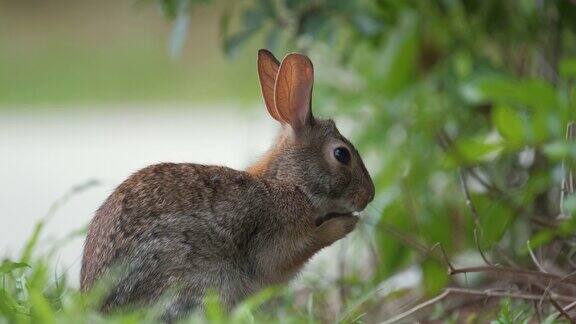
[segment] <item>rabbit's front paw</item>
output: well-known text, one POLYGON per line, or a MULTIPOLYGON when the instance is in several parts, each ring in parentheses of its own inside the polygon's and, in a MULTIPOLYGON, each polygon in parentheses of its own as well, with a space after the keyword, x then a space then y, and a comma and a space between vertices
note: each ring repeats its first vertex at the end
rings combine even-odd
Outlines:
POLYGON ((321 248, 330 245, 336 241, 344 237, 349 233, 353 231, 358 221, 358 217, 350 215, 348 216, 341 216, 330 219, 324 222, 317 228, 315 233, 317 241, 321 248))

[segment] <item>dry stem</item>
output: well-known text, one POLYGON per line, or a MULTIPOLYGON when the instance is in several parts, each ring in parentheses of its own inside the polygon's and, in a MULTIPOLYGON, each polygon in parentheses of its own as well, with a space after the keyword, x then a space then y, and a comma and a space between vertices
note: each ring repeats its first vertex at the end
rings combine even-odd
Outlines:
MULTIPOLYGON (((435 297, 417 305, 414 307, 396 316, 381 323, 382 324, 391 324, 400 321, 422 309, 441 301, 451 294, 458 294, 472 296, 483 296, 487 298, 494 298, 492 297, 500 298, 504 297, 509 298, 529 300, 533 300, 537 301, 541 299, 541 295, 505 292, 501 291, 483 290, 478 290, 459 288, 446 288, 441 294, 435 297)), ((576 298, 575 296, 558 295, 550 295, 556 301, 573 302, 576 298)))

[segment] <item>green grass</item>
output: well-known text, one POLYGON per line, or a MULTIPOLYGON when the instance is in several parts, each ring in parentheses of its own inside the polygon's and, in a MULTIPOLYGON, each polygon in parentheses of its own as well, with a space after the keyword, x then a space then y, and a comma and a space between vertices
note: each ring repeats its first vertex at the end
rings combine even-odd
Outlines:
POLYGON ((0 77, 0 105, 23 104, 64 104, 130 102, 160 102, 181 101, 188 102, 233 101, 244 102, 257 99, 258 94, 257 82, 254 68, 242 65, 212 63, 200 64, 186 64, 186 58, 176 61, 171 60, 162 49, 152 49, 142 46, 124 47, 97 51, 79 48, 67 48, 63 45, 55 49, 46 49, 41 52, 29 53, 14 52, 10 53, 0 52, 0 66, 4 66, 0 77))
POLYGON ((170 58, 169 51, 170 25, 155 11, 124 4, 120 6, 115 1, 104 1, 101 5, 95 6, 54 5, 32 11, 27 7, 0 5, 0 37, 2 44, 0 55, 0 107, 49 105, 54 106, 77 106, 95 104, 120 104, 128 102, 163 103, 252 102, 258 99, 259 95, 256 72, 256 41, 241 51, 234 60, 226 59, 221 52, 218 34, 218 14, 216 9, 207 9, 192 17, 184 48, 179 58, 170 58))

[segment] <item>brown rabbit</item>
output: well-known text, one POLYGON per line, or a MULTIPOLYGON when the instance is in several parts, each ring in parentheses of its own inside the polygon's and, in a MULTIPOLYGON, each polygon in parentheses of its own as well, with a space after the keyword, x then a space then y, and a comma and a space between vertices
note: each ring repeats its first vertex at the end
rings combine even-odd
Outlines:
POLYGON ((270 115, 282 125, 282 130, 274 145, 260 160, 243 172, 220 166, 166 163, 149 166, 130 176, 109 196, 90 223, 84 249, 81 274, 81 289, 86 292, 98 279, 111 278, 112 285, 102 304, 104 312, 122 306, 142 306, 165 300, 163 320, 174 321, 202 304, 203 298, 210 289, 219 292, 221 300, 229 309, 247 296, 269 285, 287 282, 318 251, 344 237, 355 228, 358 218, 352 213, 363 210, 374 197, 374 186, 360 156, 352 144, 340 134, 333 121, 314 118, 310 109, 313 81, 313 65, 306 56, 294 53, 286 56, 281 65, 266 49, 258 52, 258 71, 264 100, 270 115))

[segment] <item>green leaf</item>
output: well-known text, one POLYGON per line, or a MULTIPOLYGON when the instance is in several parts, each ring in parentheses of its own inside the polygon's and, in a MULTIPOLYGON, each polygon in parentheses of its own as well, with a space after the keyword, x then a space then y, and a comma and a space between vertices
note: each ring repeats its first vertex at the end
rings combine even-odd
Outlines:
POLYGON ((538 79, 528 80, 516 80, 497 75, 479 77, 465 85, 461 90, 462 94, 466 100, 474 104, 479 104, 489 102, 496 104, 522 105, 536 109, 553 109, 559 106, 556 90, 548 83, 538 79))
POLYGON ((565 140, 558 140, 560 141, 555 141, 547 144, 543 146, 543 151, 546 155, 548 157, 555 160, 561 160, 566 158, 570 158, 576 160, 576 142, 569 142, 565 140))
POLYGON ((497 158, 503 149, 503 144, 499 141, 494 141, 489 139, 485 136, 481 137, 463 138, 456 141, 455 146, 452 150, 448 152, 446 163, 447 166, 469 165, 493 160, 497 158))
POLYGON ((36 223, 33 232, 31 236, 28 240, 25 246, 21 257, 20 262, 24 263, 28 263, 31 259, 32 254, 36 245, 37 244, 42 230, 44 226, 44 220, 41 220, 36 223))
POLYGON ((533 249, 544 245, 550 243, 551 240, 554 239, 555 235, 554 231, 547 229, 539 231, 530 238, 530 247, 533 248, 533 249))
POLYGON ((422 263, 422 267, 424 284, 426 291, 428 295, 433 295, 438 293, 448 282, 448 275, 445 266, 438 262, 434 260, 429 259, 422 263))
POLYGON ((49 324, 55 322, 54 313, 49 303, 45 297, 39 291, 35 290, 30 290, 30 300, 32 307, 32 316, 34 320, 40 323, 44 323, 49 324))
POLYGON ((377 246, 381 255, 386 255, 386 258, 382 258, 381 263, 378 268, 377 279, 381 279, 387 277, 404 265, 409 261, 411 255, 409 247, 398 237, 387 234, 392 227, 394 231, 407 232, 412 229, 413 224, 410 219, 404 206, 398 198, 394 202, 382 210, 379 222, 379 235, 377 235, 377 246))
POLYGON ((481 233, 480 242, 482 249, 488 249, 498 242, 508 229, 515 218, 513 210, 507 205, 502 202, 491 200, 485 196, 481 195, 473 195, 473 199, 476 205, 480 219, 481 233))
POLYGON ((558 320, 558 313, 553 313, 549 315, 540 323, 543 324, 553 324, 558 323, 557 318, 558 320))
POLYGON ((565 59, 560 62, 559 72, 562 77, 567 78, 576 78, 576 58, 571 58, 569 59, 565 59))
POLYGON ((375 69, 375 87, 379 89, 385 96, 393 96, 410 85, 414 79, 416 70, 418 54, 418 45, 417 20, 415 15, 411 13, 407 13, 402 16, 399 26, 392 30, 388 39, 377 58, 375 69))
POLYGON ((208 293, 204 299, 205 313, 208 320, 211 323, 219 324, 228 322, 225 319, 225 312, 219 297, 218 292, 213 291, 208 293))
POLYGON ((12 272, 14 270, 23 268, 27 268, 31 267, 26 263, 22 262, 14 262, 10 260, 4 260, 0 266, 0 274, 4 274, 12 272))
POLYGON ((494 109, 493 116, 493 121, 494 125, 500 134, 509 142, 517 146, 523 145, 526 141, 525 130, 525 126, 522 120, 522 116, 517 111, 506 105, 499 105, 494 109))
POLYGON ((576 9, 573 1, 569 0, 558 0, 554 2, 557 3, 558 13, 560 16, 559 20, 561 21, 563 25, 570 29, 572 33, 576 32, 576 9))
POLYGON ((3 289, 0 289, 0 314, 7 318, 10 322, 14 322, 19 304, 17 302, 13 297, 9 295, 7 291, 3 289))
POLYGON ((232 322, 236 323, 255 322, 254 316, 254 312, 264 303, 274 297, 278 296, 282 291, 281 287, 276 287, 272 286, 267 288, 248 298, 239 304, 234 310, 232 316, 232 322))
POLYGON ((244 300, 242 303, 244 306, 251 310, 253 310, 259 307, 264 303, 272 298, 277 296, 283 292, 282 287, 271 286, 244 300))

